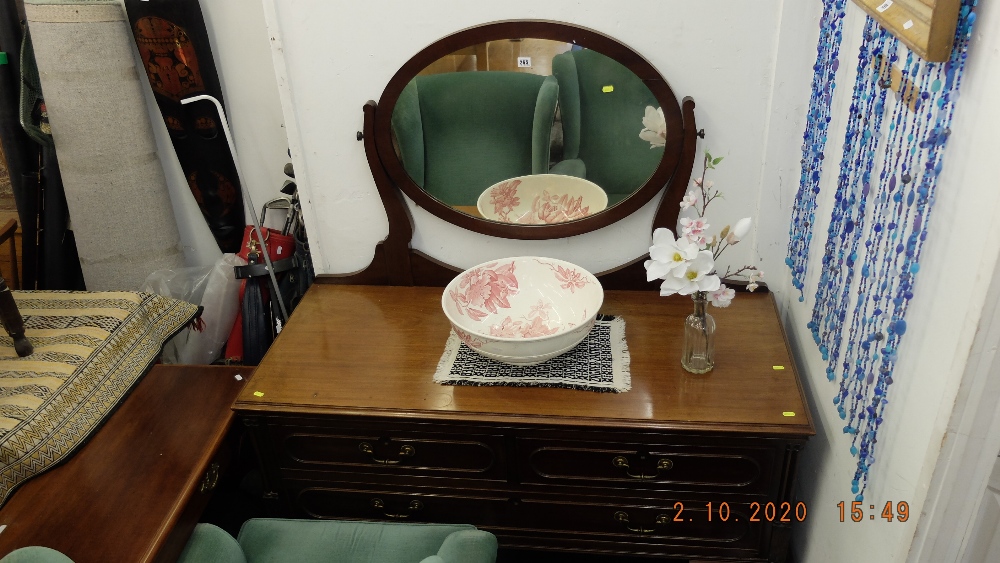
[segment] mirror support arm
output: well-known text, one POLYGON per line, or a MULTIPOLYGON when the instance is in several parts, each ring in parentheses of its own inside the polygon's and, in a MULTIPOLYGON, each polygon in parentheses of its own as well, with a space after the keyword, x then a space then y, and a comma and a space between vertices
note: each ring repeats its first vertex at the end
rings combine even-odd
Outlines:
POLYGON ((704 138, 704 130, 697 130, 694 109, 696 105, 692 97, 685 97, 682 102, 683 128, 683 144, 680 162, 667 186, 667 190, 662 197, 652 224, 652 229, 661 228, 676 229, 680 208, 680 204, 689 185, 694 163, 698 137, 704 138))
POLYGON ((392 182, 382 165, 375 142, 375 114, 377 110, 376 102, 369 100, 364 107, 364 124, 363 133, 359 133, 359 140, 363 140, 366 154, 377 188, 388 218, 389 230, 388 236, 379 244, 382 248, 388 285, 414 286, 410 257, 410 243, 413 232, 413 222, 412 217, 401 192, 392 182))

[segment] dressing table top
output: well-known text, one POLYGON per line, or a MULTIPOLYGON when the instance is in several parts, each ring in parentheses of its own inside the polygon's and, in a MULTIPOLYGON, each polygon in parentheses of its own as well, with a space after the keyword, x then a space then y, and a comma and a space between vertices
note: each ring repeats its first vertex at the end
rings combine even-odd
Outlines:
POLYGON ((235 403, 235 410, 255 413, 325 414, 581 426, 595 425, 666 430, 727 431, 779 436, 807 436, 815 433, 810 415, 771 294, 740 294, 728 308, 709 308, 716 321, 716 368, 706 375, 685 373, 679 362, 684 318, 694 309, 690 297, 659 297, 656 291, 607 291, 601 313, 623 316, 631 359, 632 391, 620 394, 545 388, 445 386, 434 383, 432 377, 449 334, 449 324, 441 310, 441 287, 359 286, 316 284, 311 288, 235 403))

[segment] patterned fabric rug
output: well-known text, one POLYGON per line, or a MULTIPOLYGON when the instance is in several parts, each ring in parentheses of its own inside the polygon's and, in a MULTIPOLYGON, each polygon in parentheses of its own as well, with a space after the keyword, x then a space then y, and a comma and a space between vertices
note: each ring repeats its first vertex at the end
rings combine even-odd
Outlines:
POLYGON ((631 389, 630 368, 630 357, 625 339, 625 321, 620 317, 600 315, 588 336, 572 350, 542 363, 530 366, 516 366, 489 359, 472 350, 452 331, 434 377, 435 382, 448 385, 552 387, 607 392, 625 392, 631 389))
POLYGON ((18 485, 64 460, 93 432, 146 372, 158 356, 164 343, 191 320, 197 311, 196 305, 151 294, 127 292, 88 292, 14 291, 13 295, 25 320, 26 334, 34 348, 34 353, 24 358, 16 357, 11 338, 0 330, 0 505, 18 485))

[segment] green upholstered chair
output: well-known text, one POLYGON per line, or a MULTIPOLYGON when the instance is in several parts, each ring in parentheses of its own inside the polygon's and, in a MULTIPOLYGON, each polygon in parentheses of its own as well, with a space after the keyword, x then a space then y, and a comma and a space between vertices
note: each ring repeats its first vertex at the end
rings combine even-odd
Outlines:
POLYGON ((651 149, 649 143, 639 138, 639 132, 643 129, 642 120, 647 106, 659 107, 659 103, 641 79, 617 61, 589 49, 571 51, 555 56, 552 63, 553 73, 559 83, 559 95, 563 132, 563 160, 552 167, 551 172, 583 177, 602 187, 608 194, 609 206, 617 203, 643 185, 658 165, 664 154, 663 147, 651 149))
POLYGON ((221 529, 205 523, 197 526, 177 563, 495 563, 497 543, 493 535, 470 526, 452 525, 312 520, 252 519, 244 524, 236 541, 221 529))
POLYGON ((479 195, 488 187, 507 178, 548 172, 551 129, 558 97, 558 84, 554 77, 502 71, 469 71, 416 77, 404 88, 393 110, 392 126, 400 156, 406 171, 416 184, 447 205, 475 205, 479 195))
POLYGON ((57 551, 49 548, 36 546, 19 548, 0 559, 0 563, 74 563, 68 557, 57 551))
MULTIPOLYGON (((198 523, 177 563, 495 563, 498 542, 493 535, 470 526, 452 525, 310 520, 252 519, 243 524, 238 540, 214 525, 198 523)), ((43 547, 29 547, 15 551, 1 559, 0 563, 74 563, 59 552, 43 547)))

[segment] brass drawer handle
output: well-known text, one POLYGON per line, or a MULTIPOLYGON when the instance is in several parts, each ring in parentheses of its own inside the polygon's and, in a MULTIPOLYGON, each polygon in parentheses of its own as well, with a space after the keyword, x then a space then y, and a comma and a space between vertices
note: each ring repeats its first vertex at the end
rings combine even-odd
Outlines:
POLYGON ((376 457, 373 446, 367 442, 363 442, 359 444, 359 449, 370 456, 372 461, 379 464, 388 465, 394 465, 399 464, 407 458, 415 456, 415 449, 412 445, 405 444, 401 446, 398 455, 400 459, 394 460, 384 459, 376 457))
MULTIPOLYGON (((627 513, 623 511, 616 511, 613 517, 616 521, 620 523, 630 532, 642 534, 651 534, 655 532, 655 528, 644 528, 640 526, 634 527, 630 525, 629 517, 627 513)), ((656 521, 657 524, 662 523, 659 516, 656 521)))
POLYGON ((218 463, 212 463, 206 472, 200 484, 199 492, 204 493, 214 490, 218 483, 220 466, 218 463))
POLYGON ((612 459, 612 463, 615 467, 624 469, 627 476, 634 479, 649 480, 657 478, 661 471, 668 471, 672 469, 674 464, 669 458, 662 458, 658 460, 655 472, 649 476, 642 473, 636 474, 631 472, 629 462, 624 456, 617 456, 612 459))
POLYGON ((416 512, 422 510, 423 506, 422 502, 418 500, 413 500, 408 504, 407 509, 410 513, 390 513, 385 511, 385 504, 382 499, 375 497, 370 502, 371 506, 376 509, 382 511, 383 516, 394 519, 403 519, 411 517, 416 512))

